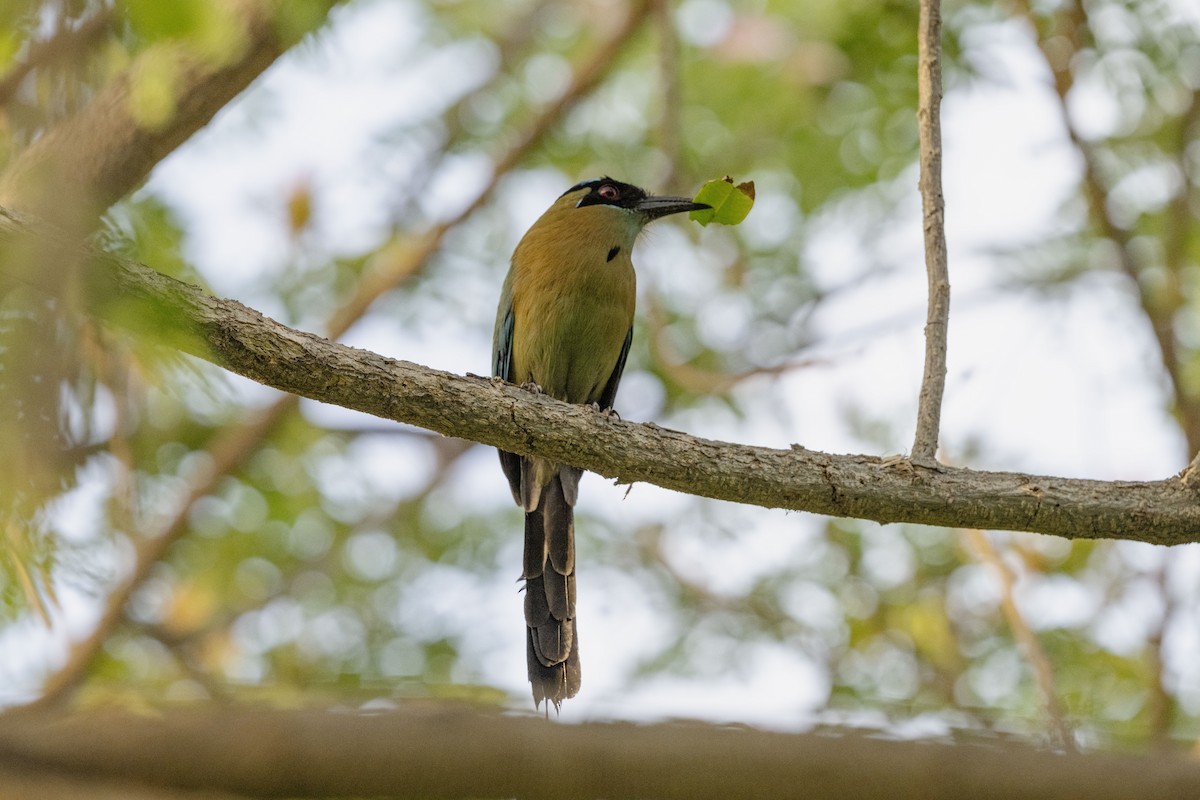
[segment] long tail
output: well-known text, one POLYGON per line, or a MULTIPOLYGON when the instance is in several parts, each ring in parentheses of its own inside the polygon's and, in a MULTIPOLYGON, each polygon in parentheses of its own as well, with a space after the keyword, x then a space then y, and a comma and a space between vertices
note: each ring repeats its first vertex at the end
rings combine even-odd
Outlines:
POLYGON ((556 475, 544 488, 537 508, 526 513, 523 576, 525 580, 524 614, 527 626, 527 650, 528 672, 535 704, 539 706, 543 699, 559 707, 563 700, 575 696, 580 687, 581 675, 575 615, 576 587, 573 512, 574 488, 570 475, 566 476, 569 484, 565 496, 562 475, 556 475))

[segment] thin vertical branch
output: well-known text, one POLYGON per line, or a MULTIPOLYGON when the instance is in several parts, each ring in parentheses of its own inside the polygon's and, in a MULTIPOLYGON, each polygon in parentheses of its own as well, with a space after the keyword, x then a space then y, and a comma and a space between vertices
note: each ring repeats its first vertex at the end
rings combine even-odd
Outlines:
POLYGON ((985 534, 977 529, 966 530, 968 541, 980 561, 991 567, 1000 581, 1001 589, 1001 609, 1014 637, 1029 663, 1042 696, 1056 743, 1066 751, 1075 751, 1074 734, 1066 718, 1065 710, 1055 688, 1051 665, 1035 634, 1029 626, 1015 601, 1015 576, 985 534))
POLYGON ((920 0, 918 51, 918 122, 920 174, 919 186, 922 197, 926 265, 928 280, 928 305, 925 331, 926 343, 924 370, 919 399, 916 432, 911 456, 914 463, 924 466, 935 466, 945 379, 950 292, 944 224, 944 203, 941 175, 941 155, 940 105, 942 94, 940 0, 920 0))
MULTIPOLYGON (((1187 163, 1190 144, 1200 138, 1200 91, 1195 91, 1191 98, 1191 103, 1180 124, 1176 157, 1183 184, 1171 206, 1168 216, 1169 223, 1165 238, 1166 245, 1165 256, 1167 275, 1173 277, 1173 287, 1179 287, 1182 281, 1194 228, 1192 201, 1196 186, 1187 163)), ((1178 402, 1192 459, 1183 474, 1183 479, 1188 485, 1196 486, 1200 475, 1200 449, 1192 432, 1193 426, 1185 415, 1190 407, 1178 402)), ((1182 298, 1178 298, 1180 307, 1183 303, 1182 298)))

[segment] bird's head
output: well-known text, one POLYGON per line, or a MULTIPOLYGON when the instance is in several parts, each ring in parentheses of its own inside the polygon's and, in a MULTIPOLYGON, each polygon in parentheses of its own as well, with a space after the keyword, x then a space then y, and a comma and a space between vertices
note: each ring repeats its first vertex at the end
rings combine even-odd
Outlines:
POLYGON ((656 219, 673 214, 708 208, 707 204, 697 203, 686 197, 650 195, 641 188, 605 176, 581 182, 567 190, 556 202, 552 208, 562 218, 586 225, 615 226, 625 230, 631 240, 648 223, 656 219))

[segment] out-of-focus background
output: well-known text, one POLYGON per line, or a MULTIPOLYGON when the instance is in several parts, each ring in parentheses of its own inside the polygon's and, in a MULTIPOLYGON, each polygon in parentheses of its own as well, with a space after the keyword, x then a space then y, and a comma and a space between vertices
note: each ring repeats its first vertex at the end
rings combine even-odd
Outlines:
MULTIPOLYGON (((653 225, 638 245, 639 321, 617 407, 622 416, 717 439, 841 452, 902 455, 911 443, 922 360, 925 286, 916 163, 916 3, 887 1, 351 0, 287 53, 102 218, 104 246, 305 330, 448 371, 488 373, 494 308, 509 255, 522 232, 568 185, 603 173, 659 191, 687 194, 724 173, 757 183, 757 206, 742 226, 702 228, 679 217, 653 225)), ((25 703, 70 671, 77 705, 134 707, 244 700, 383 706, 414 697, 459 697, 529 709, 518 575, 522 524, 491 449, 279 394, 67 310, 33 289, 5 284, 0 317, 5 474, 0 703, 25 703), (71 648, 100 625, 94 654, 80 661, 71 648), (170 541, 164 557, 138 564, 148 541, 170 541), (124 610, 111 598, 135 576, 124 610)), ((789 729, 848 723, 915 735, 998 733, 1116 747, 1196 739, 1200 714, 1200 556, 1197 549, 860 522, 732 505, 585 477, 577 517, 583 688, 562 719, 695 717, 789 729)), ((1200 6, 1186 0, 946 3, 944 169, 953 302, 941 456, 954 465, 1098 479, 1154 479, 1180 471, 1200 445, 1200 6)), ((233 42, 232 5, 191 0, 8 0, 0 10, 0 162, 11 161, 156 47, 183 46, 215 58, 233 42), (61 53, 37 49, 67 30, 77 34, 61 53)), ((173 65, 137 71, 130 101, 150 120, 172 103, 173 65)))

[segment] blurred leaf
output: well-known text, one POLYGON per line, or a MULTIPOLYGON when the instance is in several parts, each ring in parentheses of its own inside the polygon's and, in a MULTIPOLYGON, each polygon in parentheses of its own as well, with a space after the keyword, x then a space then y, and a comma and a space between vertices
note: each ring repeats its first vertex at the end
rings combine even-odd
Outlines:
POLYGON ((331 0, 290 0, 280 6, 274 22, 282 43, 286 46, 293 44, 322 25, 325 21, 331 0))
POLYGON ((169 2, 159 2, 159 0, 121 0, 134 33, 148 41, 154 41, 160 39, 190 36, 198 29, 214 4, 203 0, 173 0, 169 2))
POLYGON ((287 205, 289 232, 293 237, 300 235, 310 225, 312 214, 312 187, 306 180, 296 184, 288 195, 287 200, 287 205))
POLYGON ((130 88, 129 111, 139 124, 149 129, 159 129, 168 125, 176 115, 183 66, 178 52, 167 48, 157 48, 144 53, 137 62, 138 68, 133 72, 130 88))

